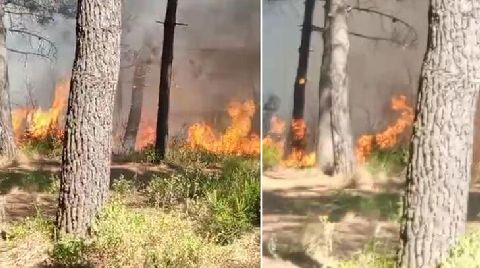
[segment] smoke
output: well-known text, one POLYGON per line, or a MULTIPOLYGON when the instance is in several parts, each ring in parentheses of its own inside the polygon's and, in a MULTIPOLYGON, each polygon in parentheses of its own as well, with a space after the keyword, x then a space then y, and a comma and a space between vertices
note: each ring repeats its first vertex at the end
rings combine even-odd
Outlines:
MULTIPOLYGON (((390 99, 397 94, 406 95, 410 103, 414 105, 421 65, 426 48, 427 30, 427 1, 406 0, 402 1, 392 0, 371 0, 369 1, 360 1, 361 7, 370 8, 394 15, 412 25, 418 37, 411 47, 402 46, 391 42, 375 41, 350 35, 350 50, 348 71, 349 75, 351 112, 354 136, 382 130, 393 117, 390 107, 390 99)), ((280 116, 287 119, 291 116, 295 74, 298 63, 298 49, 300 41, 300 27, 303 15, 303 1, 279 0, 277 1, 264 1, 263 22, 264 28, 263 65, 263 89, 264 101, 270 95, 278 95, 281 99, 280 116)), ((350 31, 372 36, 403 38, 414 38, 403 25, 390 19, 373 14, 351 10, 349 17, 350 31)), ((306 119, 311 130, 315 129, 318 112, 318 86, 323 46, 321 33, 315 32, 312 37, 310 60, 307 78, 306 119)), ((321 27, 324 21, 323 3, 317 1, 315 13, 314 24, 321 27)), ((309 139, 313 140, 314 133, 310 133, 309 139)))
MULTIPOLYGON (((176 29, 173 70, 173 85, 171 93, 171 128, 173 132, 178 131, 183 125, 204 119, 212 119, 212 114, 224 113, 227 101, 233 99, 242 100, 256 98, 259 93, 260 61, 260 4, 258 0, 181 0, 177 12, 177 22, 187 24, 187 26, 178 25, 176 29)), ((70 74, 72 66, 75 46, 75 20, 56 15, 52 23, 42 26, 33 21, 22 21, 27 29, 40 33, 54 43, 57 50, 56 58, 53 62, 34 56, 26 57, 9 52, 9 71, 13 106, 24 104, 28 95, 25 82, 29 81, 33 88, 34 95, 41 106, 49 106, 56 81, 70 74)), ((125 104, 122 110, 122 120, 126 120, 128 112, 134 67, 133 53, 147 49, 151 50, 150 56, 153 60, 146 81, 143 114, 154 120, 156 113, 159 78, 159 63, 163 38, 163 24, 157 22, 164 19, 166 1, 150 0, 124 0, 122 44, 124 55, 122 65, 126 67, 122 74, 125 78, 123 99, 125 104)), ((9 33, 7 40, 7 47, 25 47, 24 38, 9 33)))

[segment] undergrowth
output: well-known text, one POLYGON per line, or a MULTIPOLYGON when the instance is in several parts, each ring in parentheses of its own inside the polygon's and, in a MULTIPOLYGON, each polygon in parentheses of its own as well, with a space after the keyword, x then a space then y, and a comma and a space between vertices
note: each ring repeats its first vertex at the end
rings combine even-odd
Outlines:
POLYGON ((278 147, 271 144, 263 144, 262 147, 262 159, 263 169, 266 170, 278 165, 281 162, 282 158, 282 152, 279 151, 278 147))
POLYGON ((408 146, 404 145, 400 145, 395 147, 387 149, 383 149, 375 147, 370 155, 367 160, 367 167, 372 174, 376 174, 380 172, 384 172, 388 175, 397 175, 404 171, 408 163, 408 159, 409 151, 408 146))

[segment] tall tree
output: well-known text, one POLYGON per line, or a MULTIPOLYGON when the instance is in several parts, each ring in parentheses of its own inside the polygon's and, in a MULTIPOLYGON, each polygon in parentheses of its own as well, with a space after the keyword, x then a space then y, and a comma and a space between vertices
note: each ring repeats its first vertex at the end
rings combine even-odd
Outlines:
POLYGON ((307 80, 307 74, 310 50, 310 45, 313 26, 313 17, 315 6, 315 0, 306 0, 305 3, 304 15, 301 33, 301 40, 299 50, 299 58, 296 76, 294 86, 294 92, 292 118, 292 122, 289 137, 290 143, 287 143, 285 155, 288 155, 292 149, 304 150, 305 144, 304 137, 298 137, 294 135, 295 127, 300 125, 305 126, 302 124, 296 124, 300 121, 304 121, 305 97, 305 88, 307 80))
POLYGON ((174 38, 176 22, 176 15, 178 0, 168 0, 166 9, 166 13, 164 23, 164 35, 162 53, 161 63, 160 80, 159 97, 157 117, 156 136, 155 148, 156 156, 160 161, 165 158, 168 141, 168 124, 170 97, 170 93, 172 73, 173 52, 174 38))
POLYGON ((15 139, 12 124, 11 112, 8 83, 8 62, 7 58, 6 35, 7 31, 4 22, 5 0, 0 0, 0 156, 11 159, 15 156, 16 150, 15 139))
POLYGON ((110 177, 112 117, 116 89, 120 65, 121 9, 121 0, 79 0, 77 8, 76 38, 76 53, 72 72, 71 85, 68 101, 61 172, 61 180, 58 211, 57 212, 57 226, 62 233, 71 233, 81 236, 88 235, 92 221, 107 199, 110 177))
POLYGON ((145 85, 146 76, 149 70, 149 66, 150 62, 142 60, 137 62, 134 73, 132 90, 130 111, 128 117, 125 133, 123 140, 125 152, 130 152, 134 150, 142 114, 143 100, 143 93, 145 85))
POLYGON ((329 28, 326 31, 329 36, 326 40, 329 42, 327 51, 330 53, 330 58, 327 66, 328 70, 329 80, 331 87, 331 124, 333 152, 333 168, 335 173, 340 174, 349 175, 353 173, 355 161, 353 146, 353 138, 351 128, 348 81, 347 70, 347 66, 349 50, 349 36, 347 20, 347 6, 345 0, 331 0, 326 2, 329 4, 328 11, 329 28))
POLYGON ((455 0, 449 1, 431 0, 429 10, 429 27, 427 49, 422 69, 411 148, 411 154, 407 172, 407 183, 401 232, 401 247, 398 260, 398 266, 407 268, 422 267, 438 267, 442 259, 446 257, 451 247, 465 231, 469 185, 471 177, 473 137, 474 131, 474 117, 480 86, 480 48, 478 38, 480 31, 480 2, 473 0, 455 0))

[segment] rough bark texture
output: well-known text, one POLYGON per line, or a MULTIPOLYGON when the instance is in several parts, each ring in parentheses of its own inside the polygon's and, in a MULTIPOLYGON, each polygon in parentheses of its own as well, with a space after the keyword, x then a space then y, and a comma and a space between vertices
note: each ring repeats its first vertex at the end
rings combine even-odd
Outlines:
POLYGON ((78 0, 76 31, 77 35, 76 48, 76 54, 73 68, 66 120, 64 146, 62 160, 59 206, 57 214, 57 226, 62 233, 72 233, 82 236, 88 235, 92 221, 107 199, 110 175, 111 137, 115 92, 118 79, 120 60, 121 0, 78 0))
POLYGON ((168 141, 168 121, 171 83, 172 73, 173 52, 174 38, 176 22, 176 13, 178 0, 168 0, 167 5, 164 23, 164 38, 163 43, 161 65, 159 98, 157 118, 156 137, 155 149, 157 158, 161 160, 165 158, 168 141))
POLYGON ((123 137, 125 130, 124 120, 123 116, 124 109, 123 105, 124 91, 123 87, 125 76, 127 72, 123 69, 124 70, 120 69, 119 79, 117 83, 117 86, 115 98, 113 118, 113 128, 112 133, 113 139, 112 150, 114 154, 119 154, 123 152, 123 137))
MULTIPOLYGON (((331 123, 331 111, 332 103, 331 99, 332 83, 329 70, 330 70, 331 58, 332 54, 330 30, 330 17, 325 15, 325 19, 323 35, 323 48, 322 63, 320 72, 319 95, 319 113, 317 129, 317 145, 316 158, 317 166, 325 173, 329 174, 333 173, 333 142, 331 123)), ((324 14, 330 14, 330 1, 325 2, 324 14)))
POLYGON ((349 37, 347 21, 347 7, 344 0, 331 0, 330 11, 328 15, 330 20, 331 61, 329 67, 330 80, 332 88, 331 89, 331 123, 333 147, 334 165, 334 172, 338 174, 350 175, 353 173, 355 161, 354 155, 352 131, 351 130, 350 110, 348 98, 348 86, 347 67, 349 48, 349 37))
POLYGON ((399 253, 398 266, 407 268, 430 267, 437 267, 443 258, 447 257, 448 251, 465 230, 467 211, 467 204, 471 174, 475 108, 480 87, 480 46, 478 37, 480 33, 480 2, 472 0, 431 0, 429 15, 429 36, 427 50, 422 70, 411 149, 411 156, 407 173, 407 187, 404 202, 404 219, 401 232, 402 246, 399 253))
MULTIPOLYGON (((304 16, 301 33, 301 40, 299 50, 299 59, 294 87, 294 93, 292 118, 292 122, 304 119, 305 97, 305 88, 307 80, 307 75, 312 29, 313 16, 316 0, 305 0, 305 7, 304 16)), ((304 150, 306 145, 304 138, 300 139, 296 139, 291 128, 289 135, 290 143, 287 143, 285 154, 288 155, 292 149, 304 150)))
POLYGON ((143 93, 145 86, 146 75, 148 71, 148 63, 140 62, 136 64, 134 73, 132 93, 130 110, 124 137, 124 149, 126 153, 133 151, 135 147, 137 135, 141 119, 143 102, 143 93))
POLYGON ((9 159, 14 158, 16 151, 15 139, 12 125, 11 110, 9 94, 8 71, 8 65, 6 43, 6 29, 3 21, 4 17, 5 0, 0 0, 0 156, 9 159))

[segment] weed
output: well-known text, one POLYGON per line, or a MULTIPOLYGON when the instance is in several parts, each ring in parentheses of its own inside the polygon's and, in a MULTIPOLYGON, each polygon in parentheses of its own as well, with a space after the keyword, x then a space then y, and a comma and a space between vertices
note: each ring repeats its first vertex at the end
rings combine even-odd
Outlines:
POLYGON ((279 164, 282 158, 281 153, 276 146, 269 144, 263 144, 262 149, 262 155, 263 169, 265 170, 273 167, 279 164))
POLYGON ((467 267, 479 267, 480 261, 480 231, 469 233, 459 240, 457 244, 450 252, 449 256, 446 261, 442 263, 441 268, 467 267))
POLYGON ((408 147, 404 145, 400 145, 393 148, 386 149, 382 149, 375 147, 367 161, 367 166, 369 170, 373 175, 381 171, 385 172, 388 175, 393 175, 401 173, 404 170, 408 163, 408 158, 409 152, 408 147))

